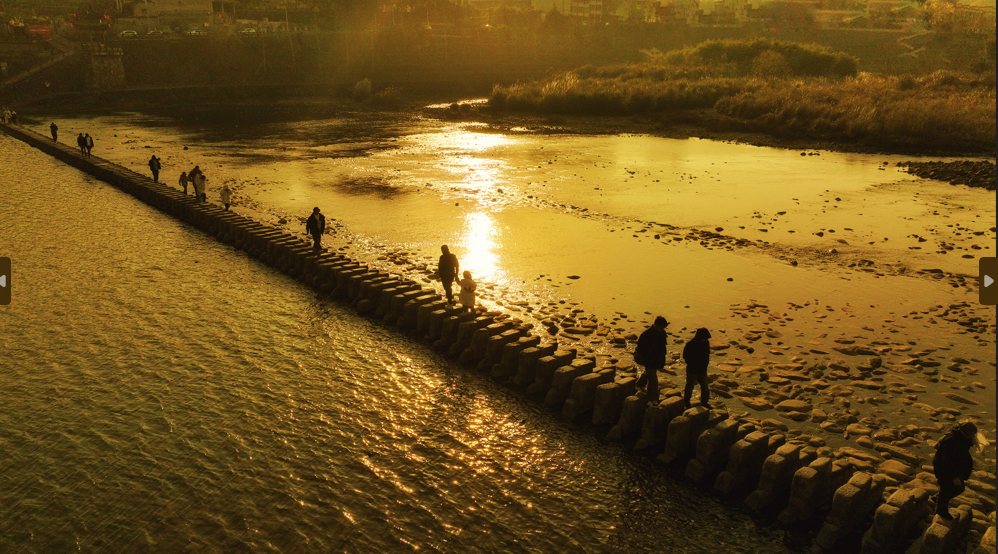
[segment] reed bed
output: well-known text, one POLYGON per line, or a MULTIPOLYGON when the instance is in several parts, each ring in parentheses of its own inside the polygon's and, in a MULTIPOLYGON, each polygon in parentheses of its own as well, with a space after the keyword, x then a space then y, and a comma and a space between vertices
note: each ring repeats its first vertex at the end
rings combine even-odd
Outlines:
POLYGON ((875 146, 930 150, 939 149, 994 153, 995 140, 995 73, 980 75, 941 71, 922 77, 897 77, 855 72, 854 59, 822 47, 758 39, 746 41, 710 41, 699 46, 669 53, 649 52, 646 62, 599 67, 588 66, 555 75, 544 81, 494 87, 489 105, 498 110, 586 116, 614 116, 699 110, 715 112, 735 130, 749 130, 777 136, 860 143, 875 146))

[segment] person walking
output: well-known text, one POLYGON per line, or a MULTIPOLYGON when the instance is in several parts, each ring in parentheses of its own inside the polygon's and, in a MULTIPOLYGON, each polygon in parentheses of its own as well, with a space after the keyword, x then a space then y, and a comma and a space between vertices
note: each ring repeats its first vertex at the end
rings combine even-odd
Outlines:
POLYGON ((181 172, 179 179, 179 183, 183 190, 184 195, 186 196, 188 191, 188 186, 189 182, 187 172, 181 172))
POLYGON ((197 164, 187 175, 189 181, 193 184, 198 174, 202 173, 199 166, 197 164))
POLYGON ((469 312, 474 312, 475 308, 477 283, 472 278, 471 272, 467 270, 463 272, 463 278, 458 283, 460 287, 459 300, 463 309, 465 309, 469 312))
POLYGON ((91 157, 91 152, 94 145, 94 141, 92 137, 91 137, 88 132, 85 136, 85 141, 86 153, 87 157, 91 157))
POLYGON ((312 236, 314 242, 313 247, 317 251, 322 250, 321 240, 325 229, 325 217, 320 211, 320 207, 315 207, 312 213, 306 222, 306 233, 312 236))
POLYGON ((699 328, 692 339, 686 344, 683 350, 683 358, 687 364, 686 373, 686 382, 684 394, 684 404, 687 409, 691 408, 691 399, 693 390, 696 384, 699 383, 701 392, 700 399, 700 405, 710 410, 712 407, 709 403, 709 388, 707 376, 707 370, 709 362, 710 348, 709 340, 711 336, 707 328, 699 328))
POLYGON ((447 245, 441 247, 442 254, 439 259, 438 268, 438 273, 444 288, 448 304, 454 304, 452 286, 453 282, 458 278, 459 272, 459 263, 456 255, 451 254, 447 245))
POLYGON ((148 165, 152 173, 155 182, 158 182, 159 173, 162 166, 160 160, 154 155, 152 155, 148 163, 148 165))
POLYGON ((950 501, 964 492, 965 488, 964 481, 970 477, 973 469, 973 461, 969 449, 975 444, 978 431, 974 423, 964 420, 957 424, 945 435, 938 441, 936 453, 933 458, 933 471, 938 482, 939 490, 937 501, 936 512, 941 518, 948 520, 952 519, 949 509, 950 501))
POLYGON ((83 133, 79 133, 76 141, 81 152, 81 155, 86 156, 86 140, 83 133))
POLYGON ((203 172, 199 171, 194 179, 195 200, 201 202, 206 202, 206 181, 207 179, 203 172))
POLYGON ((220 191, 220 199, 224 206, 226 211, 229 211, 230 206, 231 202, 231 197, 232 191, 226 183, 220 191))
POLYGON ((54 121, 50 125, 50 130, 52 137, 53 141, 57 141, 58 127, 54 121))
POLYGON ((637 364, 644 366, 644 372, 637 382, 636 387, 641 388, 647 381, 647 398, 650 405, 657 405, 659 399, 658 380, 657 371, 664 368, 667 349, 667 336, 666 327, 670 324, 664 317, 658 316, 652 325, 639 336, 638 343, 634 353, 634 359, 637 364))

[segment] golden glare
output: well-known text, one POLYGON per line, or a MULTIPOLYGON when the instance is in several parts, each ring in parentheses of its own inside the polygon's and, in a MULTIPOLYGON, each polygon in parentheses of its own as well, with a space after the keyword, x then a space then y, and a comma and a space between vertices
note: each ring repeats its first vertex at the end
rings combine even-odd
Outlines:
POLYGON ((462 270, 470 270, 473 277, 477 282, 497 280, 499 270, 497 249, 501 246, 497 239, 497 231, 495 223, 490 213, 486 212, 469 213, 465 218, 465 229, 461 241, 465 249, 462 259, 462 270))

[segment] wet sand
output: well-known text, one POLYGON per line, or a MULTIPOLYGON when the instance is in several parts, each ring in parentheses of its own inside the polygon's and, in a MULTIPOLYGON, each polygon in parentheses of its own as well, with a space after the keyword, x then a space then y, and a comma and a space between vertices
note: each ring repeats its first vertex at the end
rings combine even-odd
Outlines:
MULTIPOLYGON (((101 118, 97 154, 140 171, 152 151, 163 159, 168 183, 198 162, 209 176, 209 199, 215 201, 222 182, 236 190, 234 210, 300 232, 311 205, 320 204, 330 219, 327 244, 398 274, 433 284, 439 245, 448 242, 479 281, 481 308, 509 313, 560 341, 603 359, 628 360, 636 337, 658 313, 673 321, 670 363, 662 379, 663 388, 682 388, 684 366, 677 355, 695 327, 708 326, 714 335, 711 369, 720 404, 824 447, 852 447, 873 453, 909 452, 922 464, 929 463, 935 439, 956 419, 974 417, 993 442, 995 435, 995 309, 977 304, 977 258, 995 255, 995 193, 919 178, 896 166, 909 156, 845 154, 823 150, 792 151, 697 140, 540 133, 512 125, 505 134, 478 123, 442 122, 413 113, 378 116, 346 112, 341 118, 290 125, 248 125, 225 139, 216 127, 189 128, 167 120, 154 129, 138 114, 101 118), (360 128, 375 123, 378 129, 337 136, 342 127, 360 128)), ((994 475, 994 446, 976 466, 994 475)), ((69 134, 84 121, 59 123, 69 134)))

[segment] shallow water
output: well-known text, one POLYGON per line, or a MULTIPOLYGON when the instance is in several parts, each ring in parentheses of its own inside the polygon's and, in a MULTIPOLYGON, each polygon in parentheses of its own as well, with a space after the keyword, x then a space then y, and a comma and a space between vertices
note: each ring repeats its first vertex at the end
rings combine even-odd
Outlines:
POLYGON ((0 177, 7 183, 0 221, 0 251, 12 259, 13 304, 0 308, 0 386, 6 392, 0 415, 0 552, 170 552, 189 550, 204 552, 611 552, 785 552, 779 540, 738 511, 673 481, 650 461, 599 443, 519 395, 457 368, 430 351, 315 294, 274 270, 15 140, 0 135, 0 177))

